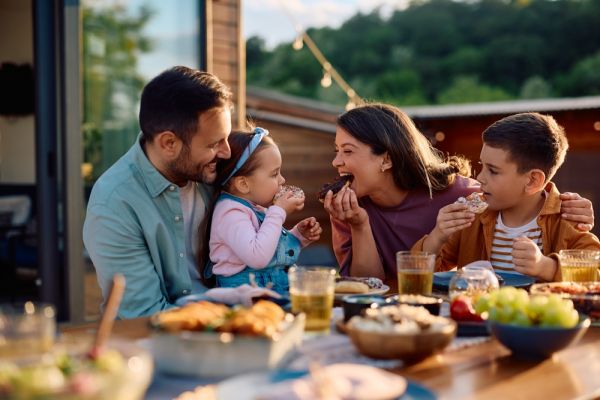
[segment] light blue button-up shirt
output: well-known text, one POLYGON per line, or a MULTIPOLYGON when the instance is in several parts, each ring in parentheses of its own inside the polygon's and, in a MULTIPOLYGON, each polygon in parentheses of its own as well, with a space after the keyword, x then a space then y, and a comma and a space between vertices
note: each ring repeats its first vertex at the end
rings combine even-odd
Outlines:
MULTIPOLYGON (((118 314, 119 318, 131 318, 148 315, 171 307, 177 298, 192 293, 192 282, 188 270, 185 245, 179 187, 166 179, 150 162, 142 150, 138 137, 131 149, 103 174, 94 185, 89 201, 83 229, 84 243, 96 270, 103 297, 106 302, 113 275, 121 272, 126 278, 126 288, 118 314)), ((203 184, 196 184, 205 205, 209 203, 212 188, 203 184)), ((194 287, 198 288, 198 282, 194 282, 194 287)))

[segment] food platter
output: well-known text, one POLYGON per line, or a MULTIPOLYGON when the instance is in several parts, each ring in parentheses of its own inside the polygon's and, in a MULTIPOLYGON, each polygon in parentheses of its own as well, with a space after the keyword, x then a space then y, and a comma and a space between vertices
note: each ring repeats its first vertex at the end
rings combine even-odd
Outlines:
POLYGON ((335 300, 342 300, 345 296, 349 296, 351 295, 356 296, 360 296, 379 295, 387 293, 390 289, 390 287, 384 284, 381 288, 377 288, 369 289, 369 291, 365 293, 340 293, 336 292, 335 295, 335 300))

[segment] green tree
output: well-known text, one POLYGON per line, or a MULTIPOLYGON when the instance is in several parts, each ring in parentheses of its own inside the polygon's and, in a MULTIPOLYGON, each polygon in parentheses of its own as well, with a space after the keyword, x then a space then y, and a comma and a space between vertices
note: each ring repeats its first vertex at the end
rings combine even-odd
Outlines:
POLYGON ((569 72, 565 78, 559 79, 562 94, 569 96, 596 95, 600 94, 600 50, 597 53, 578 62, 569 72))
POLYGON ((526 99, 547 98, 551 96, 552 92, 550 84, 540 76, 534 76, 527 79, 523 84, 521 88, 520 95, 521 98, 526 99))
POLYGON ((438 103, 443 104, 449 104, 470 103, 508 100, 512 97, 500 88, 490 86, 480 83, 477 78, 470 76, 460 76, 455 79, 450 86, 441 92, 438 97, 438 103))

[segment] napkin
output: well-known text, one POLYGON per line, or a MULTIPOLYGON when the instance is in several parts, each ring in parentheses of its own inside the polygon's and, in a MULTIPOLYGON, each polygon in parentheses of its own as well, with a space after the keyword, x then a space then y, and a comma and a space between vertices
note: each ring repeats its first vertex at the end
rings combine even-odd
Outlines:
POLYGON ((227 304, 242 304, 247 307, 251 307, 253 298, 265 296, 280 299, 281 295, 269 289, 248 285, 250 284, 244 284, 234 288, 217 288, 211 289, 205 292, 204 295, 209 298, 216 301, 227 304))
POLYGON ((308 376, 298 379, 285 381, 274 385, 258 395, 258 400, 306 400, 310 399, 333 400, 385 400, 399 397, 406 391, 407 385, 406 380, 400 376, 371 366, 356 364, 343 363, 335 364, 324 367, 311 368, 311 372, 308 376))

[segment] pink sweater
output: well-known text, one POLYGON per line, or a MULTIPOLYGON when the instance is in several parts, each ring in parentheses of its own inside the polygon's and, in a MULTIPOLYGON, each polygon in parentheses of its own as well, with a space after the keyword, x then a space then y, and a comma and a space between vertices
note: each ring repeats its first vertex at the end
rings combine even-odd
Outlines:
MULTIPOLYGON (((218 202, 214 210, 209 244, 210 258, 214 264, 213 273, 217 275, 230 276, 240 272, 247 266, 251 266, 257 269, 263 268, 268 265, 275 253, 287 213, 281 207, 273 205, 266 209, 260 206, 254 205, 260 211, 265 212, 265 218, 261 226, 253 210, 234 200, 226 199, 218 202)), ((302 248, 310 243, 303 237, 295 226, 290 232, 301 241, 302 248)))

